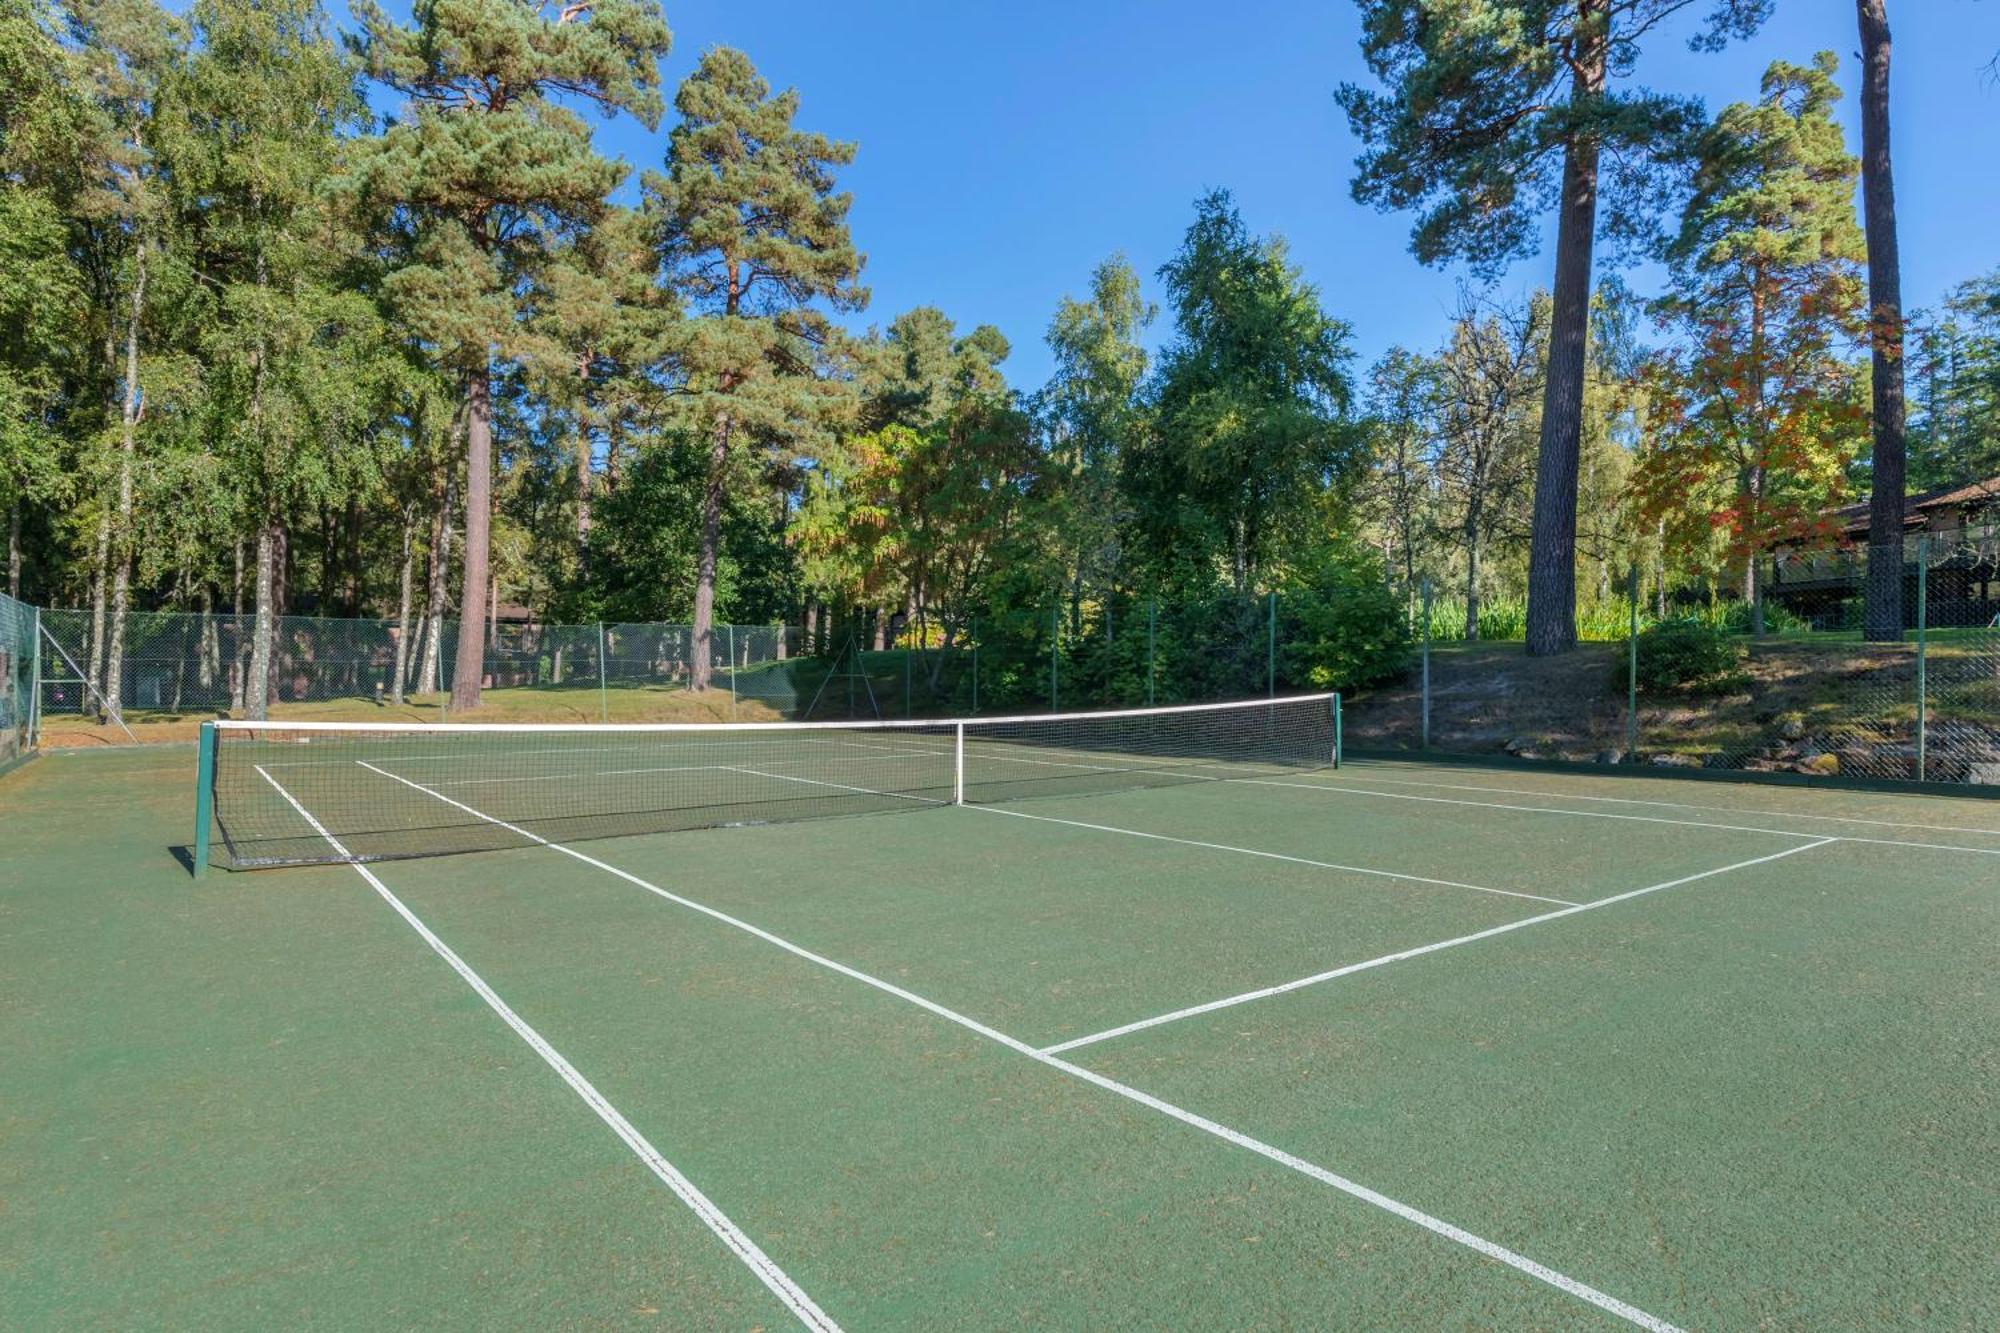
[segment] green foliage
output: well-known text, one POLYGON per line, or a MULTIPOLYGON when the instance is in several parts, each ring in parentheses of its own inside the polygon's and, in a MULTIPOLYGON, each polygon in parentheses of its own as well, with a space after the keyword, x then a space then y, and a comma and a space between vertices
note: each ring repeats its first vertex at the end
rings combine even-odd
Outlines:
MULTIPOLYGON (((1740 683, 1741 650, 1738 640, 1722 629, 1693 618, 1666 621, 1642 630, 1637 641, 1636 680, 1640 691, 1651 694, 1683 693, 1694 694, 1722 693, 1740 683)), ((1619 663, 1616 674, 1621 685, 1626 678, 1627 664, 1619 663)))
POLYGON ((1329 485, 1342 485, 1358 467, 1357 434, 1346 421, 1352 395, 1348 326, 1324 312, 1317 292, 1290 261, 1282 239, 1252 237, 1227 193, 1218 190, 1200 199, 1178 256, 1161 269, 1174 315, 1176 336, 1164 354, 1150 394, 1154 430, 1126 460, 1126 477, 1144 557, 1169 570, 1176 581, 1196 577, 1200 566, 1223 570, 1237 592, 1248 590, 1264 567, 1283 558, 1289 537, 1299 529, 1329 485))
POLYGON ((1279 599, 1280 676, 1295 687, 1344 691, 1376 684, 1399 675, 1408 664, 1411 646, 1403 605, 1390 591, 1377 557, 1348 543, 1329 543, 1322 561, 1305 576, 1287 584, 1279 599))

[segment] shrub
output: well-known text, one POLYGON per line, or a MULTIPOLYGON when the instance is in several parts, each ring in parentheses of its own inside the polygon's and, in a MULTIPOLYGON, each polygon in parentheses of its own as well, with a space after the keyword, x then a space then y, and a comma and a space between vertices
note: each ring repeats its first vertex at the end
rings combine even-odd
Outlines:
MULTIPOLYGON (((1641 631, 1637 641, 1637 682, 1639 689, 1648 693, 1718 693, 1741 683, 1739 645, 1726 631, 1694 618, 1663 622, 1641 631)), ((1622 683, 1627 667, 1621 661, 1616 671, 1622 683)))

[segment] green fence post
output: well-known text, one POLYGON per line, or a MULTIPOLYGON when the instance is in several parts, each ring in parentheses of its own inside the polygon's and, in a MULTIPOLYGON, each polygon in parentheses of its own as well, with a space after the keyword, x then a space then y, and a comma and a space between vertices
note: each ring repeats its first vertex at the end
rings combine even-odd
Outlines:
POLYGON ((598 670, 600 690, 600 720, 608 724, 608 638, 604 624, 600 620, 597 624, 599 644, 598 670))
POLYGON ((1925 534, 1919 537, 1917 582, 1916 733, 1916 780, 1926 780, 1927 755, 1927 581, 1929 537, 1925 534))
POLYGON ((979 707, 978 701, 979 679, 979 645, 978 624, 976 616, 971 620, 971 667, 972 675, 971 698, 971 712, 977 714, 979 707))
POLYGON ((912 664, 913 650, 907 645, 904 649, 904 689, 905 719, 912 717, 912 697, 913 683, 912 664))
POLYGON ((1147 667, 1148 671, 1147 690, 1147 703, 1149 707, 1155 705, 1155 679, 1156 667, 1155 650, 1156 636, 1157 602, 1156 598, 1148 598, 1147 667))
POLYGON ((210 848, 216 749, 216 731, 213 722, 203 722, 199 732, 197 790, 195 816, 195 829, 191 855, 193 878, 203 879, 208 864, 210 848))
POLYGON ((726 628, 726 639, 730 665, 729 675, 730 689, 730 715, 733 720, 737 714, 737 692, 736 681, 737 659, 734 626, 732 622, 726 628))
POLYGON ((1052 634, 1051 643, 1050 676, 1050 712, 1057 711, 1059 694, 1058 689, 1058 664, 1059 658, 1061 605, 1059 600, 1052 606, 1051 623, 1052 634))
POLYGON ((1637 668, 1637 639, 1639 631, 1639 566, 1634 562, 1630 570, 1628 584, 1629 618, 1628 641, 1628 691, 1627 762, 1636 763, 1638 759, 1637 668))
POLYGON ((1421 657, 1421 705, 1420 748, 1426 750, 1430 747, 1430 724, 1431 702, 1430 679, 1431 631, 1431 611, 1432 591, 1430 581, 1425 577, 1421 587, 1422 640, 1421 657))
POLYGON ((1267 696, 1275 699, 1277 606, 1275 590, 1269 594, 1267 637, 1267 696))
POLYGON ((30 680, 31 688, 29 707, 28 748, 32 750, 38 745, 42 682, 41 630, 41 608, 35 607, 33 611, 33 619, 30 680))

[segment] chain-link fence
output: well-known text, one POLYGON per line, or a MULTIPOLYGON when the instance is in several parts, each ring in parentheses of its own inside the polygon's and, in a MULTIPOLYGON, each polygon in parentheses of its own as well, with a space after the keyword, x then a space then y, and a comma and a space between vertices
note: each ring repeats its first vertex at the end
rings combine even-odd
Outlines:
MULTIPOLYGON (((245 712, 256 655, 254 614, 141 612, 101 619, 86 609, 42 612, 43 658, 37 695, 43 717, 84 719, 129 728, 175 719, 245 712)), ((549 720, 600 720, 630 714, 640 693, 688 686, 697 652, 692 626, 671 624, 561 625, 504 623, 491 626, 482 655, 482 703, 498 715, 549 720)), ((454 620, 413 620, 406 636, 398 621, 284 616, 274 618, 264 696, 274 714, 299 718, 370 717, 386 706, 421 716, 445 714, 456 664, 458 627, 454 620)), ((729 684, 742 675, 787 659, 795 649, 796 633, 780 627, 717 625, 711 633, 708 660, 720 708, 729 710, 729 684)))
MULTIPOLYGON (((1405 678, 1350 699, 1345 715, 1351 751, 1415 752, 1864 779, 2000 785, 2000 563, 2000 559, 1913 540, 1905 600, 1910 628, 1899 642, 1866 642, 1856 629, 1821 629, 1786 602, 1771 601, 1758 617, 1738 596, 1692 604, 1642 595, 1635 575, 1624 604, 1601 609, 1626 627, 1560 656, 1530 657, 1521 642, 1446 641, 1433 631, 1442 621, 1462 630, 1464 615, 1415 615, 1415 664, 1405 678)), ((1857 587, 1818 590, 1817 607, 1859 601, 1857 587)), ((1858 622, 1858 610, 1827 610, 1824 623, 1858 622)))
POLYGON ((0 593, 0 769, 9 766, 31 750, 34 735, 37 632, 37 611, 33 608, 0 593))
MULTIPOLYGON (((1332 688, 1346 691, 1349 748, 1838 777, 2000 785, 2000 560, 1917 545, 1908 580, 1912 627, 1901 642, 1865 643, 1857 630, 1819 630, 1794 600, 1771 600, 1760 617, 1722 580, 1668 589, 1640 587, 1579 617, 1587 641, 1563 656, 1528 657, 1520 640, 1466 641, 1464 608, 1433 596, 1401 597, 1379 586, 1166 598, 1053 598, 995 607, 947 626, 923 619, 816 626, 810 642, 796 627, 716 625, 705 649, 710 689, 690 691, 701 652, 687 624, 492 625, 483 654, 481 717, 527 721, 895 718, 1168 704, 1332 688)), ((175 738, 206 716, 242 714, 254 656, 254 615, 138 612, 100 625, 89 611, 41 611, 38 646, 30 607, 0 617, 11 700, 0 756, 26 745, 24 716, 40 712, 52 742, 175 738)), ((447 720, 457 624, 415 620, 405 641, 397 622, 283 617, 274 624, 265 694, 274 717, 447 720)), ((1481 612, 1482 631, 1519 634, 1519 607, 1507 603, 1481 612)))

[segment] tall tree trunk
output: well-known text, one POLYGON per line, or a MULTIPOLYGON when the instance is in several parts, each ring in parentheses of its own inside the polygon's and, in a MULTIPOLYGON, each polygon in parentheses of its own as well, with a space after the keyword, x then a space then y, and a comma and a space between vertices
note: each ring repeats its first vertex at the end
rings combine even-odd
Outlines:
POLYGON ((344 525, 345 545, 343 562, 345 566, 345 591, 344 604, 345 614, 351 618, 361 617, 365 581, 361 548, 363 523, 359 496, 351 494, 347 500, 344 525))
POLYGON ((1891 44, 1884 0, 1857 0, 1863 84, 1861 102, 1864 215, 1869 274, 1870 337, 1872 356, 1872 440, 1869 542, 1864 599, 1864 635, 1870 641, 1899 641, 1903 633, 1903 535, 1906 450, 1905 432, 1904 335, 1889 126, 1889 83, 1891 44))
POLYGON ((268 701, 275 702, 280 695, 279 680, 283 666, 280 654, 279 633, 281 629, 277 622, 285 615, 294 580, 292 566, 293 549, 289 531, 282 518, 274 510, 272 518, 272 537, 273 553, 270 603, 272 610, 272 640, 269 652, 269 669, 263 676, 255 678, 256 684, 264 691, 268 701))
POLYGON ((255 616, 247 687, 245 691, 244 710, 251 720, 264 720, 268 714, 269 690, 268 685, 272 672, 272 648, 275 624, 274 606, 277 561, 275 516, 268 515, 258 529, 254 578, 255 616))
POLYGON ((418 674, 420 692, 436 693, 440 690, 439 671, 442 629, 447 608, 447 578, 452 540, 452 514, 455 503, 455 471, 447 465, 443 498, 434 522, 431 541, 430 572, 427 594, 427 627, 424 651, 418 674))
POLYGON ((102 721, 107 719, 101 705, 107 604, 111 550, 111 509, 107 506, 101 513, 94 544, 91 585, 91 620, 87 659, 85 665, 86 687, 80 705, 85 715, 102 721))
POLYGON ((244 684, 248 671, 247 655, 251 649, 245 635, 242 615, 244 576, 244 556, 243 543, 240 538, 233 542, 234 563, 231 598, 232 618, 232 658, 230 672, 230 711, 240 717, 245 709, 244 684))
MULTIPOLYGON (((1596 139, 1578 137, 1567 144, 1558 225, 1556 266, 1530 550, 1526 650, 1537 655, 1567 653, 1575 648, 1575 544, 1579 467, 1600 146, 1596 139)), ((1583 36, 1579 42, 1571 94, 1573 105, 1596 101, 1604 88, 1610 21, 1609 0, 1578 0, 1583 36)))
POLYGON ((592 524, 592 444, 587 430, 579 429, 577 444, 577 470, 578 502, 576 528, 576 538, 580 556, 586 551, 592 524))
POLYGON ((109 640, 105 662, 104 695, 116 710, 123 712, 123 664, 125 629, 129 604, 133 554, 132 533, 136 432, 143 406, 138 373, 138 341, 148 276, 148 246, 142 238, 135 250, 135 275, 127 322, 124 357, 124 391, 122 403, 117 511, 115 526, 109 640))
POLYGON ((466 386, 466 439, 467 485, 464 550, 459 629, 451 694, 451 709, 458 713, 479 707, 484 662, 486 609, 485 596, 489 575, 489 539, 492 498, 491 483, 492 454, 490 384, 489 372, 483 367, 468 378, 466 386))
POLYGON ((404 704, 406 674, 411 653, 410 620, 415 550, 414 534, 415 516, 412 506, 406 505, 403 515, 396 642, 391 680, 390 703, 398 708, 404 704))
POLYGON ((696 692, 706 690, 711 678, 715 585, 719 552, 721 516, 729 442, 732 422, 727 412, 718 416, 712 439, 703 499, 701 536, 696 573, 697 580, 694 600, 689 688, 696 692))

